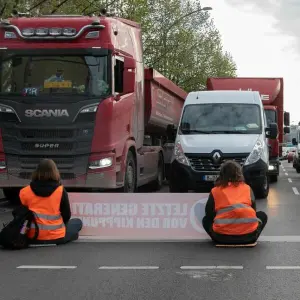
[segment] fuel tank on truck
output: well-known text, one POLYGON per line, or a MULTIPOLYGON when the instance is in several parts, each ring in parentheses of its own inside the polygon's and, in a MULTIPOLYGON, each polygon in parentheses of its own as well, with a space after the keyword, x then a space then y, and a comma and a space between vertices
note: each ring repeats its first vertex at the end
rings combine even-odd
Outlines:
POLYGON ((178 125, 184 101, 188 94, 174 83, 152 68, 146 68, 145 71, 145 134, 158 134, 165 135, 167 125, 171 124, 178 125))

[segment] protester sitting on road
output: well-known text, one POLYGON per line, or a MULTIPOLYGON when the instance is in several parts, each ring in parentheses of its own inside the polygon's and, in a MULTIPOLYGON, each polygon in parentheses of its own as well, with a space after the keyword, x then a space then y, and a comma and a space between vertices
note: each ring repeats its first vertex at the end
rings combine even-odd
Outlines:
POLYGON ((205 211, 205 216, 202 221, 203 226, 206 231, 214 242, 221 244, 251 244, 256 242, 267 222, 268 216, 262 211, 256 212, 255 198, 251 187, 245 183, 241 166, 233 161, 226 161, 221 167, 219 178, 217 180, 215 186, 212 190, 207 201, 205 211))
MULTIPOLYGON (((40 244, 64 244, 78 239, 79 232, 82 228, 82 221, 79 219, 71 219, 71 210, 68 195, 65 189, 60 182, 60 174, 54 161, 49 159, 43 159, 32 174, 32 180, 30 184, 22 189, 19 194, 22 205, 26 206, 35 213, 37 223, 39 230, 39 234, 35 243, 40 244)), ((35 229, 31 228, 28 233, 29 239, 34 236, 35 229)))

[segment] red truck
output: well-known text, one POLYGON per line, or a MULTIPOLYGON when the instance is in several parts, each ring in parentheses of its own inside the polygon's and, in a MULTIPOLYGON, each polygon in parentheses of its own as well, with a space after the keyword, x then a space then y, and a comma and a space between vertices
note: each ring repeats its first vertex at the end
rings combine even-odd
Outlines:
POLYGON ((277 123, 279 135, 277 139, 269 140, 269 146, 270 150, 269 155, 269 177, 271 182, 277 182, 279 173, 280 158, 282 155, 282 146, 284 133, 290 133, 290 117, 288 112, 284 112, 283 78, 207 78, 207 90, 251 90, 259 92, 264 106, 267 124, 273 123, 277 123))
POLYGON ((165 176, 165 165, 171 162, 166 159, 164 146, 168 139, 167 124, 178 124, 182 106, 187 94, 172 82, 153 69, 144 67, 140 25, 132 21, 105 15, 96 17, 80 16, 51 16, 17 17, 0 21, 0 129, 0 186, 7 198, 12 199, 16 197, 20 188, 29 183, 31 174, 40 160, 45 157, 53 159, 61 172, 62 182, 67 188, 90 188, 104 191, 113 189, 124 192, 135 192, 138 187, 152 182, 159 189, 165 176))

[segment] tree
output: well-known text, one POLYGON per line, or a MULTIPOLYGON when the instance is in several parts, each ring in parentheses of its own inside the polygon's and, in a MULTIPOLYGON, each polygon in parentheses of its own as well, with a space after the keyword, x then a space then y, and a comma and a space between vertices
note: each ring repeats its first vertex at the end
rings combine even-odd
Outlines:
POLYGON ((75 14, 96 14, 104 7, 114 11, 118 17, 119 16, 141 23, 143 35, 144 57, 145 64, 156 69, 188 92, 194 90, 205 89, 207 77, 236 76, 236 66, 230 53, 223 51, 221 36, 208 12, 201 11, 200 3, 192 0, 84 0, 6 0, 0 0, 0 15, 7 17, 14 7, 22 11, 29 11, 33 14, 56 14, 60 13, 75 14))

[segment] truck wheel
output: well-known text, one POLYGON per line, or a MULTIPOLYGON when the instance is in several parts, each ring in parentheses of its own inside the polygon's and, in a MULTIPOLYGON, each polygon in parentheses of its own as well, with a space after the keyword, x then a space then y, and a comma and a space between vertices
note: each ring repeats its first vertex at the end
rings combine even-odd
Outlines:
POLYGON ((259 186, 254 189, 254 193, 256 198, 261 199, 267 198, 267 197, 269 193, 269 183, 268 176, 265 176, 265 178, 264 183, 260 186, 259 186))
POLYGON ((270 182, 277 182, 278 180, 278 176, 276 175, 270 175, 270 182))
POLYGON ((299 173, 300 173, 300 168, 298 167, 296 167, 296 172, 299 173))
POLYGON ((131 151, 129 151, 127 157, 126 164, 125 177, 123 191, 125 193, 134 193, 136 190, 136 178, 137 180, 136 163, 134 157, 131 151))
POLYGON ((162 188, 164 179, 164 162, 162 154, 160 152, 159 156, 158 167, 158 174, 156 179, 153 183, 153 190, 158 191, 162 188))
POLYGON ((3 193, 5 197, 10 203, 14 205, 18 205, 20 204, 20 200, 19 196, 20 188, 3 188, 3 193))

